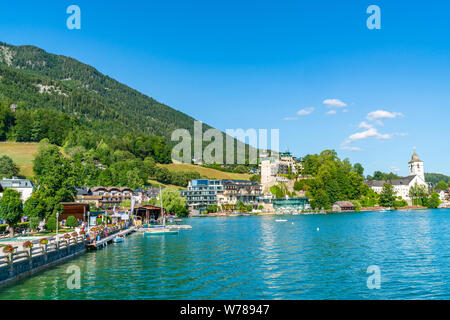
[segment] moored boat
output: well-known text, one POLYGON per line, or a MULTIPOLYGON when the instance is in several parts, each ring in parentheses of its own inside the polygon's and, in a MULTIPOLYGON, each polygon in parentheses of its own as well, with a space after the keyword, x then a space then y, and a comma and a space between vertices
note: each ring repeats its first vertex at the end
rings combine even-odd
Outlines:
POLYGON ((143 234, 146 235, 170 235, 179 234, 179 230, 166 227, 162 227, 160 228, 147 228, 143 230, 143 234))
POLYGON ((124 242, 124 237, 123 235, 119 235, 115 237, 111 240, 115 243, 124 242))

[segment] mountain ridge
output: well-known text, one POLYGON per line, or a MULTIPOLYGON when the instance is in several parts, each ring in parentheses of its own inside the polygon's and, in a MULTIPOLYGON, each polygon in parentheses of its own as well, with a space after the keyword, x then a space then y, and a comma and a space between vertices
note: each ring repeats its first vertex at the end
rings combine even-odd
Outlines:
MULTIPOLYGON (((159 102, 153 98, 136 90, 108 76, 103 74, 94 67, 67 56, 53 54, 35 46, 30 45, 14 46, 0 41, 0 73, 3 77, 0 81, 0 95, 24 108, 37 108, 44 107, 76 116, 88 122, 96 121, 102 129, 108 130, 112 123, 121 127, 119 131, 135 131, 139 133, 150 134, 164 137, 165 141, 170 142, 170 135, 173 130, 181 128, 188 129, 192 134, 195 119, 181 111, 159 102), (12 79, 16 80, 14 84, 20 87, 20 93, 5 90, 4 82, 12 79), (37 105, 37 94, 50 96, 45 98, 47 105, 37 105), (97 109, 89 111, 86 105, 97 109)), ((204 131, 212 127, 208 125, 203 124, 204 131)))

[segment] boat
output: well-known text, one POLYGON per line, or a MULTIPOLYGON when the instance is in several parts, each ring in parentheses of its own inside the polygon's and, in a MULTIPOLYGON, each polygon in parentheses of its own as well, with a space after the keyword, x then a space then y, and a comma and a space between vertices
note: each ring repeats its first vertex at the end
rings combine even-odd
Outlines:
POLYGON ((148 228, 144 230, 143 229, 143 234, 146 235, 172 235, 179 234, 179 229, 174 229, 166 227, 162 228, 148 228))
POLYGON ((277 219, 274 221, 279 222, 285 222, 288 220, 284 219, 277 219))
POLYGON ((155 225, 151 227, 143 228, 142 232, 143 232, 144 237, 146 235, 168 235, 179 234, 179 229, 172 229, 167 226, 166 225, 166 221, 163 206, 162 196, 161 187, 160 188, 160 189, 161 211, 163 219, 163 225, 155 225))
POLYGON ((124 242, 124 237, 123 235, 119 235, 115 237, 114 237, 112 241, 115 243, 124 242))

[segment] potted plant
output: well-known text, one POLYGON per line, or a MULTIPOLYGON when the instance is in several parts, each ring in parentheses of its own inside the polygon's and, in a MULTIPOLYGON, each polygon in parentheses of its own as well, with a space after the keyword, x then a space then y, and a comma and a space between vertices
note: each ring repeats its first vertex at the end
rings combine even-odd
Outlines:
POLYGON ((13 255, 15 251, 14 247, 13 246, 8 244, 9 245, 4 246, 3 248, 3 252, 7 255, 8 259, 8 263, 12 263, 13 255))
POLYGON ((41 238, 39 241, 39 242, 42 247, 43 254, 44 253, 46 253, 46 251, 48 243, 48 239, 46 238, 41 238))
POLYGON ((75 243, 77 243, 78 237, 78 233, 77 232, 73 232, 71 235, 74 239, 75 243))
POLYGON ((30 241, 25 241, 22 245, 24 249, 27 253, 29 258, 31 258, 32 253, 31 252, 33 245, 34 244, 30 241))

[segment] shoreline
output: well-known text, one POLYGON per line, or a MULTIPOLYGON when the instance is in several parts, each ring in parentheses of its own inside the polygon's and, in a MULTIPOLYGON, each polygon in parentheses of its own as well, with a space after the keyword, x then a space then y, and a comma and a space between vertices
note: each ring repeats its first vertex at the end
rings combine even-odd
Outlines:
POLYGON ((371 207, 363 208, 359 211, 332 212, 300 212, 295 214, 289 213, 264 212, 258 213, 239 213, 235 214, 231 213, 215 213, 196 215, 192 216, 188 216, 188 218, 218 217, 225 217, 250 216, 266 216, 289 215, 303 215, 322 214, 327 215, 325 214, 336 213, 336 214, 343 213, 359 213, 384 211, 388 212, 393 211, 401 211, 424 210, 431 210, 450 209, 450 207, 434 208, 430 208, 418 206, 407 206, 409 207, 404 207, 393 209, 386 207, 371 207))

